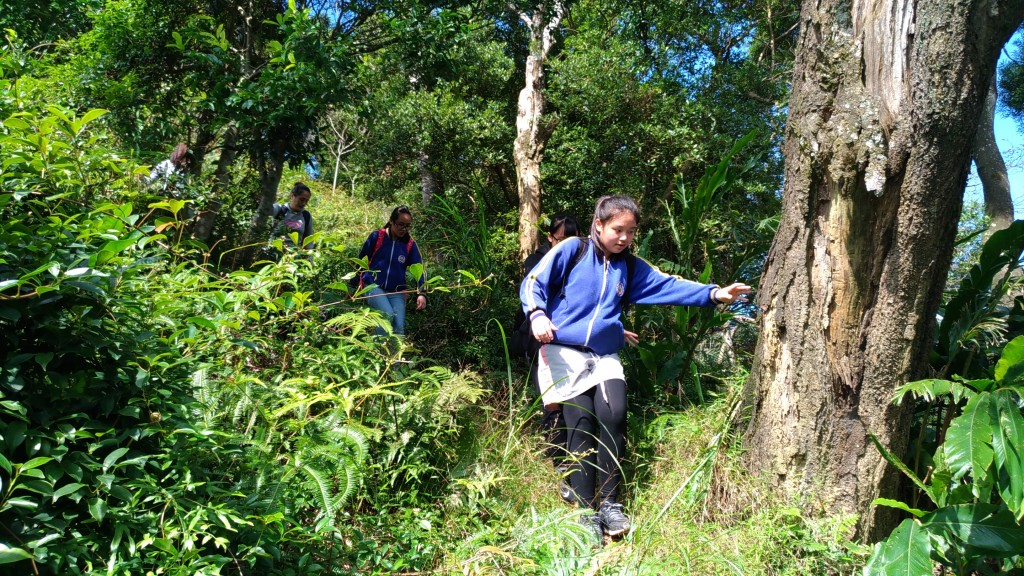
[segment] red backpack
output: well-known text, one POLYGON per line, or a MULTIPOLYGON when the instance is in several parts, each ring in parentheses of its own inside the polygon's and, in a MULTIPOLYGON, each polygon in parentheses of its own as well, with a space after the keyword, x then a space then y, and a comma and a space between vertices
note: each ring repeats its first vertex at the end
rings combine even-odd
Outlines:
MULTIPOLYGON (((387 232, 387 228, 382 228, 377 231, 377 236, 374 248, 373 249, 368 257, 367 264, 369 265, 383 244, 384 237, 387 232)), ((406 242, 407 255, 411 255, 411 249, 413 245, 413 240, 410 233, 407 243, 406 242)), ((363 274, 360 272, 358 286, 357 290, 362 290, 365 284, 363 278, 363 274)))

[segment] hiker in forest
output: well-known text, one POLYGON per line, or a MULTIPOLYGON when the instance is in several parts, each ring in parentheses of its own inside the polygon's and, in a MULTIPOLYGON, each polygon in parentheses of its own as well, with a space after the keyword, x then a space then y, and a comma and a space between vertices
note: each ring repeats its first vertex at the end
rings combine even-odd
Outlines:
MULTIPOLYGON (((417 245, 411 236, 412 214, 408 207, 403 205, 394 209, 388 222, 383 228, 371 232, 360 250, 358 258, 367 257, 368 270, 358 276, 358 288, 375 285, 367 294, 367 304, 378 310, 390 320, 394 334, 405 335, 406 302, 409 288, 406 281, 406 272, 409 267, 416 264, 422 265, 422 258, 417 245)), ((427 303, 424 291, 425 283, 425 272, 421 272, 417 279, 416 310, 425 310, 427 303)), ((384 331, 379 329, 378 334, 383 335, 384 331)))
POLYGON ((314 232, 313 219, 309 211, 305 209, 311 197, 311 189, 302 182, 297 182, 290 191, 288 204, 272 204, 272 215, 275 221, 271 238, 281 237, 285 246, 292 247, 296 245, 293 239, 293 234, 297 234, 298 245, 307 249, 315 248, 315 242, 305 242, 314 232))
MULTIPOLYGON (((548 444, 544 454, 551 459, 561 479, 568 473, 568 464, 566 460, 566 430, 561 421, 561 406, 557 404, 543 405, 542 427, 548 444)), ((547 227, 547 239, 538 249, 527 257, 524 263, 524 279, 549 251, 561 241, 578 236, 578 222, 573 216, 558 214, 552 216, 547 227)), ((518 306, 513 323, 514 328, 510 341, 510 355, 526 357, 531 367, 531 381, 536 386, 538 382, 536 356, 541 345, 532 336, 523 308, 518 306)), ((572 492, 567 482, 560 480, 559 485, 559 495, 568 502, 572 502, 572 492)), ((538 385, 538 394, 542 393, 538 385)))
POLYGON ((175 185, 177 180, 184 177, 188 168, 190 160, 188 146, 184 143, 178 143, 172 152, 169 158, 154 166, 149 175, 143 179, 146 185, 160 184, 161 193, 169 193, 175 197, 179 197, 175 185))
POLYGON ((587 510, 579 519, 601 539, 602 535, 616 536, 630 529, 630 521, 618 500, 622 474, 620 463, 625 453, 626 412, 626 383, 618 351, 627 343, 635 343, 635 335, 625 331, 620 317, 625 304, 658 304, 708 306, 743 301, 752 288, 739 282, 723 287, 712 284, 701 284, 668 275, 629 252, 641 216, 634 200, 623 196, 605 196, 597 201, 589 239, 561 242, 549 251, 523 281, 519 293, 534 336, 541 344, 538 363, 538 378, 544 405, 561 404, 572 461, 569 482, 576 502, 587 510))

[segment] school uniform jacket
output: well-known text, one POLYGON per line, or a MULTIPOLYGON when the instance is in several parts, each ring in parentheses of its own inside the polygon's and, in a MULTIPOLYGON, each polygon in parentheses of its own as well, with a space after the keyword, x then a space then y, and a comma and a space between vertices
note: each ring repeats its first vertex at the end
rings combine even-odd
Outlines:
MULTIPOLYGON (((586 246, 586 252, 564 282, 564 298, 559 294, 551 294, 550 290, 557 289, 558 280, 563 278, 577 250, 577 243, 566 241, 558 244, 530 271, 520 286, 520 295, 524 311, 532 320, 540 314, 546 314, 556 328, 553 343, 585 347, 600 355, 617 353, 625 344, 621 314, 627 278, 627 259, 621 254, 606 259, 590 242, 586 246)), ((630 304, 664 304, 684 306, 712 306, 718 303, 711 297, 718 285, 697 283, 664 273, 641 258, 637 258, 628 296, 630 304)))

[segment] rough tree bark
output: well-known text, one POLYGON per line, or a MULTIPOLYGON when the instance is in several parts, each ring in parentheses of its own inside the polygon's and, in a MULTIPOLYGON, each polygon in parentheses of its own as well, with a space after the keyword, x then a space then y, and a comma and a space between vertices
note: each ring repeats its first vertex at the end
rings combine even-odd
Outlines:
POLYGON ((990 221, 985 237, 989 236, 996 231, 1007 228, 1014 220, 1014 209, 1006 166, 994 136, 994 117, 997 95, 996 78, 994 73, 987 90, 982 112, 976 134, 974 146, 974 158, 979 177, 982 183, 986 214, 990 221))
POLYGON ((747 464, 752 472, 762 474, 788 495, 799 497, 814 513, 859 513, 857 536, 872 541, 892 527, 886 509, 874 509, 869 502, 881 495, 894 496, 897 478, 868 438, 871 433, 898 455, 905 453, 909 413, 891 404, 894 387, 924 374, 934 319, 949 265, 978 119, 1000 49, 1022 18, 1022 0, 804 0, 784 150, 786 166, 782 218, 765 266, 759 297, 762 331, 746 393, 749 418, 744 438, 747 464))
POLYGON ((199 212, 194 232, 195 238, 208 245, 213 232, 217 216, 223 205, 223 199, 228 192, 231 181, 230 167, 234 164, 237 154, 236 144, 238 139, 238 130, 232 125, 225 132, 222 139, 220 155, 215 172, 214 183, 210 200, 206 205, 203 211, 199 212))
POLYGON ((421 150, 418 159, 418 166, 421 182, 421 190, 422 202, 424 206, 428 206, 432 201, 435 196, 442 192, 440 180, 438 176, 430 167, 430 158, 427 150, 421 150))
POLYGON ((540 0, 530 14, 511 8, 526 25, 530 33, 530 52, 527 57, 525 69, 525 86, 519 93, 516 125, 517 135, 514 144, 514 157, 517 173, 519 208, 519 236, 520 258, 524 259, 538 247, 538 237, 536 224, 540 216, 540 201, 542 190, 540 169, 544 148, 554 128, 554 123, 543 117, 545 102, 543 90, 545 78, 545 64, 554 44, 554 34, 564 14, 564 3, 560 0, 540 0))
POLYGON ((257 249, 266 241, 269 232, 273 209, 273 205, 276 201, 279 187, 286 159, 285 155, 286 139, 289 135, 283 134, 279 137, 273 139, 268 151, 262 154, 257 153, 253 156, 260 183, 260 189, 257 208, 253 215, 243 243, 243 248, 236 252, 236 256, 232 263, 232 267, 236 268, 245 267, 251 264, 256 254, 257 249))

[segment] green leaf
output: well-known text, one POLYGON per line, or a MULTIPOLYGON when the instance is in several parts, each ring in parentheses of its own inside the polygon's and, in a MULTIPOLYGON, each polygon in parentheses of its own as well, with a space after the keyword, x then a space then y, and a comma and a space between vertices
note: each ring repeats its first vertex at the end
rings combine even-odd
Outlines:
POLYGON ((16 130, 20 130, 27 131, 31 128, 29 124, 25 121, 19 118, 12 117, 4 120, 3 125, 16 130))
POLYGON ((985 483, 989 468, 993 461, 992 437, 993 433, 993 423, 990 408, 992 397, 990 393, 983 393, 970 400, 961 415, 954 419, 948 430, 946 440, 943 447, 948 465, 953 472, 953 481, 961 479, 970 473, 973 477, 975 486, 974 495, 981 497, 978 492, 979 486, 985 483))
POLYGON ((878 498, 873 501, 871 505, 880 505, 905 511, 919 518, 928 513, 925 511, 911 507, 905 503, 900 501, 884 498, 878 498))
POLYGON ((922 526, 933 532, 944 530, 966 545, 982 550, 989 556, 1006 557, 1018 554, 1024 549, 1024 528, 1018 524, 1012 514, 1006 508, 983 503, 947 507, 938 510, 921 519, 922 526))
POLYGON ((107 509, 107 505, 104 500, 97 498, 93 498, 88 501, 88 509, 92 517, 98 522, 102 522, 105 516, 107 509))
POLYGON ((54 358, 54 354, 51 352, 47 352, 43 353, 35 354, 35 360, 45 371, 50 361, 54 358))
POLYGON ((189 322, 210 330, 216 330, 216 325, 211 321, 205 318, 199 317, 191 317, 186 320, 189 322))
POLYGON ((6 564, 26 560, 33 558, 32 554, 20 548, 13 548, 2 542, 0 542, 0 564, 6 564))
POLYGON ((121 456, 128 452, 128 448, 123 447, 115 450, 106 456, 103 462, 102 468, 105 473, 110 467, 114 465, 121 456))
POLYGON ((934 501, 937 499, 931 489, 909 469, 909 467, 885 448, 873 434, 869 434, 870 438, 885 459, 902 472, 920 489, 934 501))
POLYGON ((106 114, 108 111, 104 109, 91 109, 83 115, 79 122, 82 127, 87 124, 100 117, 106 114))
POLYGON ((995 378, 999 381, 1007 380, 1007 385, 1019 380, 1024 371, 1024 336, 1018 336, 1005 345, 1000 358, 996 365, 995 372, 995 378))
POLYGON ((38 457, 32 459, 25 463, 18 466, 17 467, 21 473, 37 468, 51 461, 53 459, 49 457, 38 457))
POLYGON ((86 486, 80 483, 70 483, 58 489, 54 492, 52 496, 52 500, 55 501, 59 498, 66 496, 75 492, 86 486))
POLYGON ((994 408, 997 414, 998 426, 994 427, 992 441, 996 471, 997 487, 1001 497, 1018 521, 1024 518, 1024 421, 1014 393, 1008 390, 1002 390, 994 394, 994 408))
POLYGON ((864 576, 880 575, 885 576, 932 576, 932 563, 930 559, 932 548, 928 534, 916 519, 906 519, 883 541, 875 545, 873 553, 863 571, 864 576))

